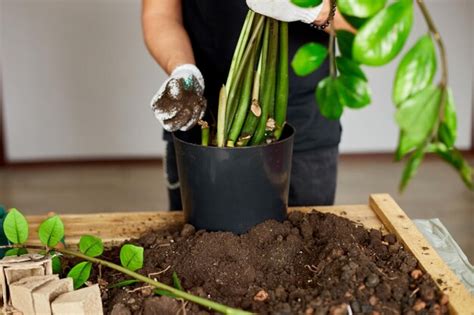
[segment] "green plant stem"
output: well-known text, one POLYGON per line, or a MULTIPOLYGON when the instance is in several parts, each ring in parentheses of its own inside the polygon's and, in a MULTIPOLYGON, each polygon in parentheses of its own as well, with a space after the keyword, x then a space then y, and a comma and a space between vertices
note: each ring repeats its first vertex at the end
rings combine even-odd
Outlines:
POLYGON ((333 23, 331 23, 330 28, 329 49, 328 51, 330 63, 330 75, 334 80, 337 76, 337 71, 335 53, 335 33, 336 35, 334 28, 333 23))
POLYGON ((226 93, 226 89, 225 85, 223 85, 220 91, 219 97, 218 108, 217 134, 216 136, 217 144, 218 147, 224 147, 225 141, 225 134, 226 126, 225 128, 226 118, 227 98, 226 93))
MULTIPOLYGON (((54 248, 54 251, 59 252, 65 255, 73 256, 78 258, 113 269, 140 281, 148 284, 156 288, 168 291, 177 297, 187 300, 219 312, 223 314, 236 315, 249 315, 254 313, 232 308, 215 302, 204 298, 198 297, 188 293, 162 283, 130 270, 117 264, 94 257, 90 257, 79 252, 66 249, 54 248)), ((31 245, 25 245, 24 248, 35 249, 45 249, 41 246, 31 245)), ((14 246, 9 246, 13 248, 14 246)))
POLYGON ((279 57, 278 68, 276 93, 275 116, 276 129, 274 134, 277 141, 280 137, 286 120, 286 116, 288 101, 289 86, 288 83, 288 22, 280 22, 279 41, 279 57))
POLYGON ((205 121, 199 121, 199 125, 201 126, 201 145, 206 146, 210 145, 209 144, 209 134, 210 132, 208 123, 205 121))
POLYGON ((425 0, 417 0, 417 4, 421 11, 429 30, 437 44, 439 50, 441 62, 441 77, 439 85, 441 89, 441 93, 439 109, 439 118, 433 127, 432 133, 432 137, 436 142, 438 139, 438 133, 439 127, 444 118, 447 96, 448 74, 448 68, 446 50, 441 36, 434 22, 424 1, 425 0))
POLYGON ((271 111, 270 107, 273 106, 275 88, 276 68, 278 41, 278 21, 269 18, 267 26, 269 29, 268 53, 266 69, 264 72, 264 80, 262 85, 261 83, 262 99, 261 104, 262 110, 262 114, 258 123, 258 125, 254 135, 250 141, 251 145, 257 145, 262 143, 265 137, 265 133, 268 119, 271 111))
MULTIPOLYGON (((244 72, 246 66, 249 61, 253 47, 257 45, 257 41, 258 35, 263 27, 264 18, 262 15, 258 15, 256 25, 255 23, 255 28, 252 29, 252 34, 244 51, 241 59, 235 69, 235 71, 229 72, 228 76, 232 76, 232 86, 226 88, 230 89, 228 93, 226 114, 225 118, 226 122, 225 121, 226 126, 233 120, 232 116, 235 112, 238 100, 237 94, 240 90, 238 88, 244 72)), ((225 130, 227 132, 229 127, 226 127, 225 130)))
MULTIPOLYGON (((240 60, 241 60, 245 45, 247 43, 250 32, 251 27, 256 13, 250 10, 248 12, 238 40, 235 52, 232 59, 230 69, 228 74, 234 74, 236 68, 240 60)), ((229 89, 232 86, 234 77, 233 75, 228 75, 226 85, 229 89)))

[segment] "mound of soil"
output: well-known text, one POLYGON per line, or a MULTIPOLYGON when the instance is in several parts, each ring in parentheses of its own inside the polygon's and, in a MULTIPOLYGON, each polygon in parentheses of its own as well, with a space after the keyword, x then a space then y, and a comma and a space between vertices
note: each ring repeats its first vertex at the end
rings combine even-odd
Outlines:
MULTIPOLYGON (((249 310, 261 314, 347 314, 348 305, 354 314, 448 314, 447 297, 440 292, 431 278, 418 269, 417 260, 400 245, 394 235, 383 235, 377 230, 367 230, 346 219, 330 214, 315 212, 308 214, 293 211, 285 222, 268 221, 257 226, 246 234, 238 236, 230 233, 197 231, 191 225, 186 225, 179 230, 163 232, 150 232, 141 238, 131 242, 145 247, 145 264, 140 273, 150 275, 160 281, 172 284, 171 273, 176 272, 185 290, 197 295, 238 308, 249 310)), ((103 296, 104 308, 108 314, 175 314, 181 311, 190 314, 213 314, 196 305, 153 295, 153 290, 141 284, 127 287, 104 290, 103 296)), ((102 278, 98 281, 104 287, 125 279, 124 275, 108 270, 102 270, 102 278)), ((105 258, 118 257, 119 249, 114 248, 104 254, 105 258)))

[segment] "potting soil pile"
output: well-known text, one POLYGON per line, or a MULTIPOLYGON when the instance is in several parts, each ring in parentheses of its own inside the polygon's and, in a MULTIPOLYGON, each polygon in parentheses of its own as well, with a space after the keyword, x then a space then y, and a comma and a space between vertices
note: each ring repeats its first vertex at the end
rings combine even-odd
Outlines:
MULTIPOLYGON (((238 236, 231 233, 196 231, 189 225, 167 232, 150 232, 134 242, 145 248, 145 265, 139 272, 146 275, 150 274, 158 280, 172 285, 172 273, 176 272, 185 290, 227 305, 263 314, 347 314, 349 308, 355 314, 448 314, 448 298, 439 291, 431 277, 420 270, 416 259, 401 246, 394 235, 383 235, 377 230, 367 230, 346 219, 330 214, 292 212, 285 222, 268 221, 255 227, 245 235, 238 236)), ((213 314, 194 304, 167 297, 154 295, 151 287, 138 283, 128 287, 103 290, 104 311, 114 314, 175 314, 181 310, 189 314, 213 314)), ((102 270, 102 277, 99 283, 104 287, 126 279, 124 275, 110 270, 102 270)), ((119 247, 104 253, 105 258, 119 257, 119 247)), ((95 269, 92 281, 97 280, 98 273, 95 269)))

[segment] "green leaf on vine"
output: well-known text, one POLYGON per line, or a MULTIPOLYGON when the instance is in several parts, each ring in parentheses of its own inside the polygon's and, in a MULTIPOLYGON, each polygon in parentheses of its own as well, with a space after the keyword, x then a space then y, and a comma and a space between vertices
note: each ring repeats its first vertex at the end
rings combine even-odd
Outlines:
POLYGON ((396 121, 403 132, 418 143, 421 143, 430 133, 438 117, 441 92, 440 88, 430 85, 400 104, 396 114, 396 121))
POLYGON ((132 271, 138 270, 139 269, 143 267, 143 259, 144 249, 141 247, 136 246, 131 244, 125 244, 127 245, 123 245, 120 251, 120 258, 122 266, 132 271))
POLYGON ((339 102, 339 99, 337 94, 336 79, 331 77, 327 77, 319 82, 316 91, 316 96, 317 102, 319 106, 320 111, 323 116, 329 119, 339 119, 343 113, 344 105, 339 102))
POLYGON ((396 161, 400 161, 403 157, 414 150, 419 145, 423 142, 423 138, 419 139, 413 138, 408 135, 404 132, 400 131, 399 135, 399 139, 397 149, 395 155, 395 159, 396 161))
POLYGON ((27 249, 22 247, 20 248, 11 248, 6 251, 5 256, 20 256, 28 253, 27 249))
POLYGON ((469 164, 463 157, 461 153, 457 150, 448 148, 445 144, 441 143, 437 143, 431 147, 431 151, 434 152, 456 169, 458 171, 461 178, 467 187, 474 190, 473 175, 473 169, 469 164))
POLYGON ((4 232, 9 241, 15 244, 21 244, 25 242, 28 238, 29 231, 28 227, 28 223, 26 219, 23 214, 19 211, 13 207, 6 216, 3 224, 4 232))
POLYGON ((80 237, 79 247, 80 251, 84 254, 90 257, 95 257, 100 255, 103 253, 104 247, 102 240, 100 238, 90 235, 84 235, 80 237))
POLYGON ((397 1, 386 7, 362 26, 355 38, 353 48, 353 56, 355 60, 363 64, 375 66, 381 66, 391 61, 402 49, 410 32, 413 21, 413 6, 412 2, 406 1, 397 1))
POLYGON ((336 31, 336 38, 339 50, 342 55, 343 56, 349 59, 352 59, 352 54, 353 44, 355 36, 354 34, 348 31, 341 30, 337 30, 339 31, 336 31))
POLYGON ((64 235, 64 225, 62 221, 58 215, 55 215, 42 222, 39 228, 38 232, 39 238, 42 244, 47 246, 51 248, 55 246, 63 239, 64 235))
POLYGON ((304 45, 299 48, 296 53, 292 60, 291 65, 293 69, 298 76, 304 76, 308 75, 320 67, 328 55, 328 51, 326 47, 322 45, 317 43, 312 42, 304 45))
POLYGON ((361 18, 365 18, 370 17, 374 15, 385 7, 386 0, 338 0, 337 3, 338 9, 343 13, 347 15, 361 18))
POLYGON ((346 75, 344 74, 336 78, 336 84, 337 92, 339 99, 340 103, 345 106, 355 109, 361 108, 366 106, 370 104, 371 100, 371 94, 367 82, 359 77, 346 75))
POLYGON ((71 269, 68 274, 67 277, 71 277, 73 280, 74 285, 74 289, 77 289, 81 287, 89 278, 92 266, 92 262, 80 262, 71 269))
POLYGON ((292 3, 300 7, 307 8, 316 6, 322 3, 322 0, 291 0, 292 3))
POLYGON ((394 83, 393 94, 393 98, 394 102, 397 106, 405 100, 423 89, 432 83, 437 68, 436 53, 434 43, 429 35, 423 35, 417 42, 405 55, 401 61, 397 69, 394 83))
POLYGON ((457 122, 456 111, 453 96, 451 89, 448 89, 447 91, 444 118, 440 125, 439 130, 439 137, 442 142, 449 148, 453 147, 455 143, 457 136, 457 122))
POLYGON ((367 82, 367 78, 365 74, 360 67, 356 62, 348 58, 342 56, 338 56, 337 58, 336 56, 336 63, 338 71, 343 75, 352 76, 357 77, 367 82))
POLYGON ((412 154, 406 164, 402 174, 402 178, 400 184, 399 189, 402 193, 406 187, 408 183, 414 176, 416 174, 419 167, 424 157, 424 152, 425 148, 424 147, 420 147, 412 154))

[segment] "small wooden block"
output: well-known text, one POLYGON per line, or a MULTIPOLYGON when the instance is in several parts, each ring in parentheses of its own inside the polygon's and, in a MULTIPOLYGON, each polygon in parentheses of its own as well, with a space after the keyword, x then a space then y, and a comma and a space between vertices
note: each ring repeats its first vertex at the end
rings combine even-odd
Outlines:
POLYGON ((52 281, 58 279, 58 275, 43 275, 41 276, 35 276, 23 278, 15 283, 10 284, 10 293, 12 305, 14 308, 26 314, 36 314, 34 306, 32 293, 36 289, 47 283, 52 281))
POLYGON ((74 291, 63 294, 59 296, 51 303, 52 313, 55 315, 70 315, 73 309, 74 315, 102 315, 103 313, 101 296, 99 287, 97 284, 92 286, 84 288, 74 291))
POLYGON ((47 315, 52 314, 51 306, 51 302, 57 297, 62 294, 73 291, 73 282, 72 278, 68 277, 67 278, 56 280, 51 281, 45 284, 33 291, 33 301, 34 307, 36 314, 47 315))

